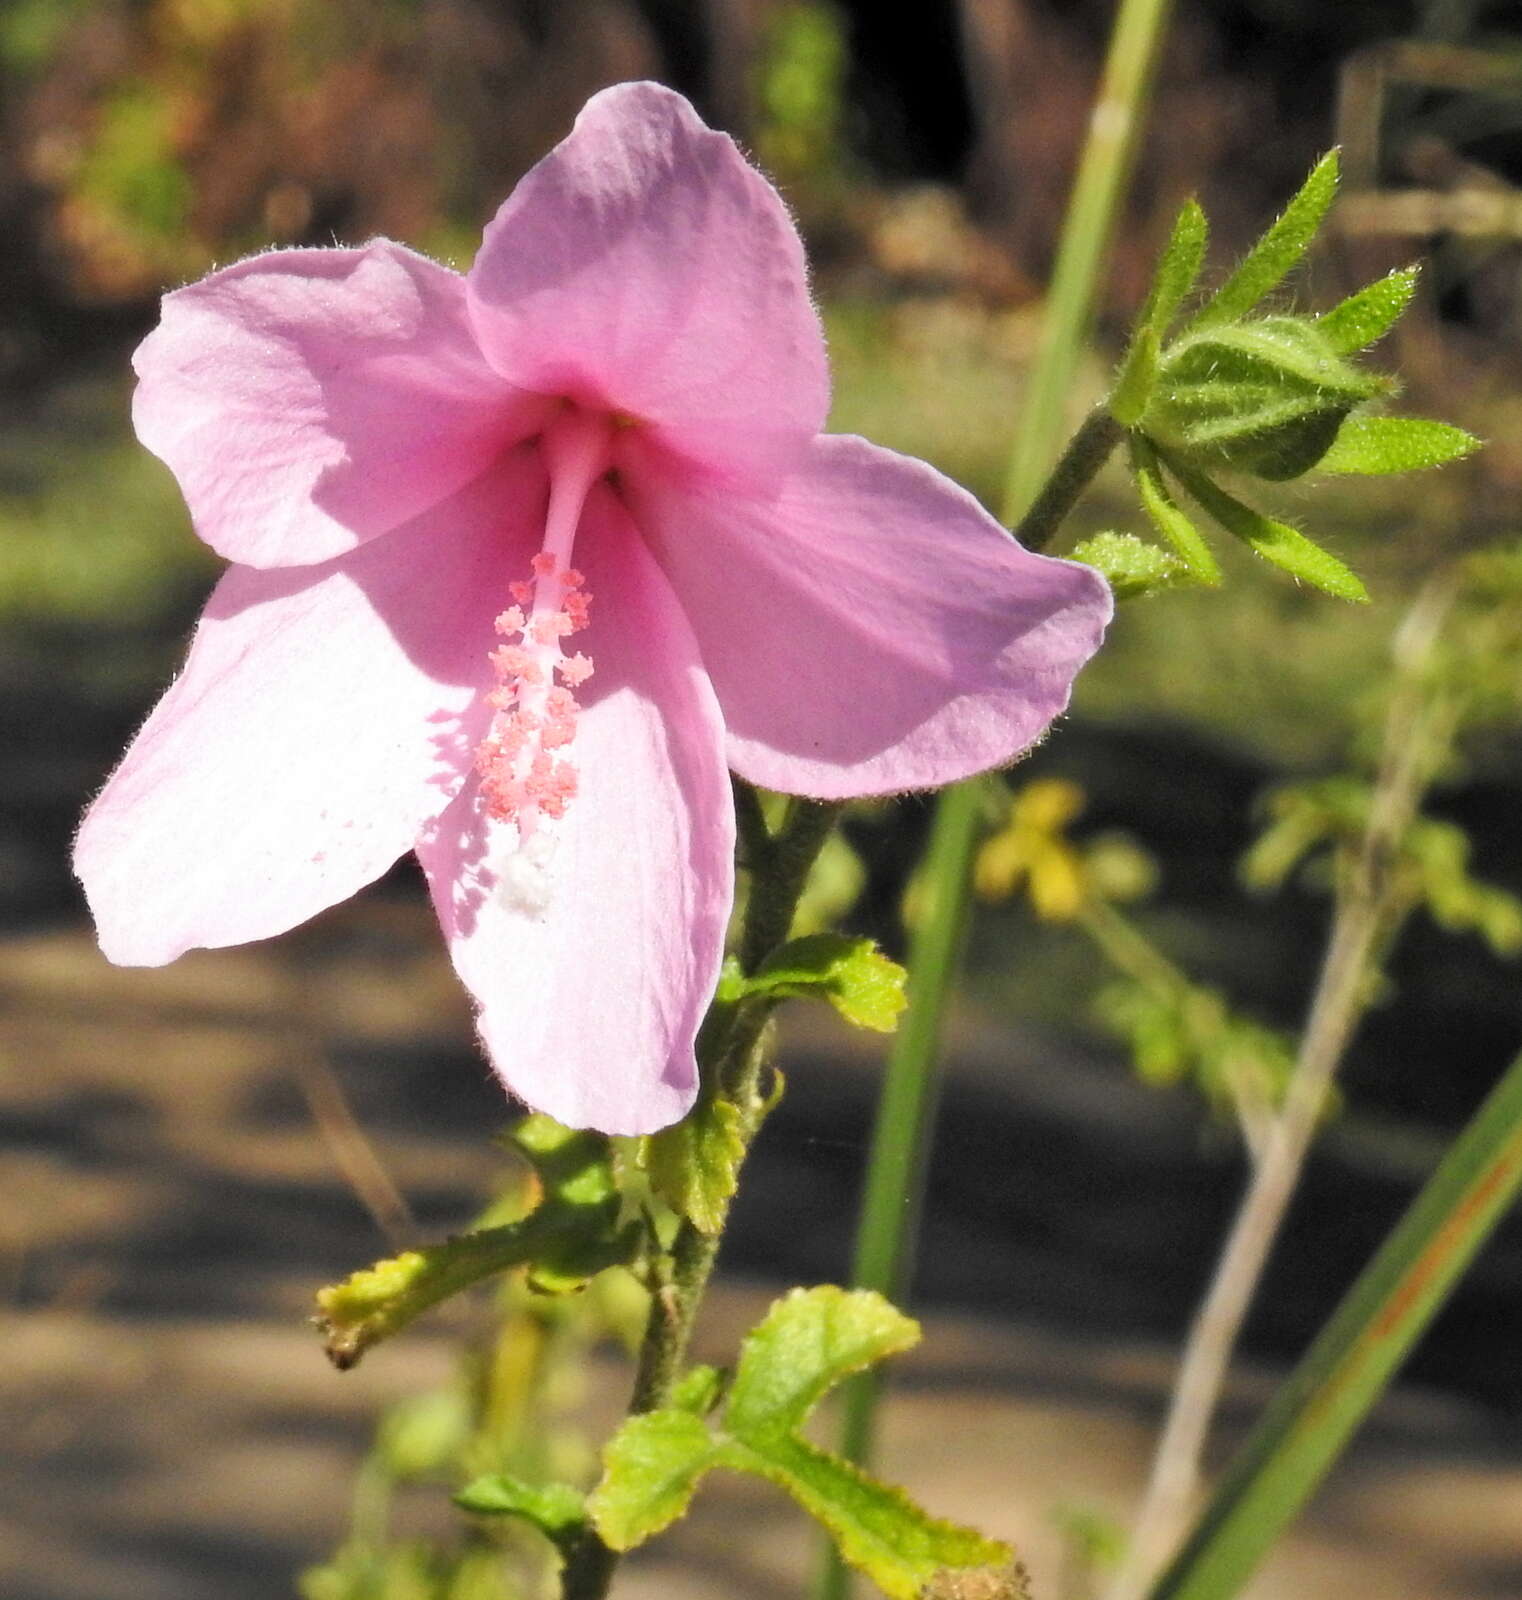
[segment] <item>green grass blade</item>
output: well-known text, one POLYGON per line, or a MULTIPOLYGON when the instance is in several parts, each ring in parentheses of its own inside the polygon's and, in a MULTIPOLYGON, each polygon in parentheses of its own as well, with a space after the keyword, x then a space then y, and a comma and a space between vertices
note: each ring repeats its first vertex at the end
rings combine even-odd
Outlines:
POLYGON ((1153 1588, 1148 1600, 1225 1600, 1238 1594, 1260 1560, 1324 1477, 1522 1186, 1522 1060, 1519 1056, 1480 1108, 1264 1415, 1257 1430, 1226 1474, 1188 1542, 1153 1588))
POLYGON ((1340 355, 1350 355, 1365 350, 1385 335, 1404 312, 1415 291, 1420 273, 1417 265, 1396 270, 1357 291, 1317 319, 1316 325, 1340 355))
POLYGON ((1229 279, 1189 324, 1195 328, 1234 321, 1250 312, 1297 265, 1312 242, 1335 195, 1339 173, 1338 153, 1333 149, 1321 159, 1276 222, 1263 235, 1229 279))

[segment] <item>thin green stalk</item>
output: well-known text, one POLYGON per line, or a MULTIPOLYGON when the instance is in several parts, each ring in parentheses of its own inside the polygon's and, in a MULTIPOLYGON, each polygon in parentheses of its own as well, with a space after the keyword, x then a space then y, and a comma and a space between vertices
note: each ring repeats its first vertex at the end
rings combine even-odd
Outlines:
MULTIPOLYGON (((940 1030, 970 904, 970 865, 978 830, 979 794, 974 783, 949 788, 939 799, 927 875, 929 902, 909 960, 911 1008, 891 1054, 874 1133, 852 1282, 902 1296, 916 1233, 935 1101, 935 1068, 940 1030)), ((1066 402, 1090 328, 1105 261, 1171 8, 1171 0, 1122 0, 1057 256, 1041 345, 1030 380, 1001 512, 1011 525, 1033 508, 1066 421, 1066 402)), ((1078 462, 1069 451, 1056 475, 1062 486, 1050 490, 1050 512, 1064 515, 1109 454, 1092 448, 1109 430, 1090 420, 1078 462)), ((847 1393, 846 1454, 862 1461, 871 1439, 876 1386, 868 1379, 847 1393)), ((850 1579, 831 1550, 821 1585, 822 1600, 841 1600, 850 1579)), ((1045 543, 1057 520, 1045 514, 1032 533, 1045 543)))
MULTIPOLYGON (((752 875, 740 945, 741 967, 751 972, 787 937, 810 871, 842 808, 839 803, 793 799, 778 833, 769 834, 753 791, 736 781, 736 796, 745 862, 752 875)), ((706 1234, 684 1219, 678 1230, 663 1278, 652 1298, 628 1409, 631 1416, 666 1406, 682 1371, 696 1318, 717 1258, 723 1226, 706 1234)), ((740 1108, 742 1133, 748 1147, 768 1107, 760 1088, 767 1057, 769 1005, 752 1003, 736 1006, 726 1030, 709 1035, 701 1066, 705 1075, 717 1075, 727 1096, 740 1108)), ((568 1553, 561 1586, 564 1600, 603 1600, 620 1559, 589 1526, 568 1553)))
POLYGON ((1522 1060, 1519 1056, 1478 1111, 1267 1410, 1259 1426, 1226 1474, 1194 1532, 1151 1591, 1148 1600, 1225 1600, 1238 1593, 1262 1558, 1322 1480, 1522 1186, 1522 1060))
POLYGON ((1126 430, 1104 405, 1094 409, 1071 439, 1041 491, 1014 529, 1015 536, 1026 548, 1036 551, 1044 550, 1100 468, 1125 436, 1126 430))
MULTIPOLYGON (((928 899, 922 906, 909 957, 909 1005, 895 1040, 881 1093, 859 1221, 852 1281, 856 1287, 873 1289, 893 1301, 905 1294, 912 1271, 938 1088, 937 1075, 926 1066, 933 1061, 962 946, 969 901, 957 887, 968 880, 981 800, 980 786, 971 781, 948 791, 936 809, 924 868, 928 899)), ((842 1449, 851 1460, 864 1460, 870 1454, 877 1383, 874 1368, 845 1386, 842 1449)))
POLYGON ((1101 279, 1122 196, 1129 177, 1137 134, 1150 95, 1157 59, 1172 10, 1172 0, 1121 0, 1099 93, 1091 113, 1089 128, 1056 259, 1041 341, 1022 408, 1022 422, 1007 476, 1003 510, 1006 522, 1023 516, 1045 475, 1059 439, 1066 430, 1075 374, 1088 340, 1101 279))

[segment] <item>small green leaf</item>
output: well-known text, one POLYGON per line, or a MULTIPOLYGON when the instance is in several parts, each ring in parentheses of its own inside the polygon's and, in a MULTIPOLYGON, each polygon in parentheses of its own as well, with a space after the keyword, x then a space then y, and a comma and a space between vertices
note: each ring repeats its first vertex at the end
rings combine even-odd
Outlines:
POLYGON ((1174 500, 1162 475, 1155 450, 1145 438, 1133 434, 1131 441, 1131 463, 1139 495, 1147 514, 1159 532, 1169 543, 1188 574, 1194 581, 1209 586, 1219 586, 1222 575, 1217 561, 1200 533, 1174 500))
POLYGON ((723 1465, 767 1478, 781 1488, 832 1535, 843 1559, 867 1574, 893 1600, 915 1600, 928 1583, 945 1569, 1007 1567, 1013 1560, 1009 1547, 962 1526, 931 1517, 900 1489, 877 1481, 851 1464, 792 1435, 769 1440, 762 1451, 734 1441, 723 1450, 723 1465))
POLYGON ((722 1395, 726 1381, 726 1374, 720 1369, 710 1365, 700 1364, 693 1367, 679 1380, 672 1393, 671 1403, 674 1408, 687 1411, 699 1416, 705 1416, 714 1409, 722 1395))
POLYGON ((668 1204, 703 1233, 711 1235, 719 1231, 737 1185, 738 1170, 746 1152, 737 1106, 707 1086, 687 1117, 647 1139, 644 1159, 654 1191, 668 1204))
POLYGON ((1198 202, 1191 197, 1180 210, 1167 244, 1162 252, 1149 295, 1138 322, 1138 331, 1148 330, 1161 340, 1165 337, 1183 302, 1194 286, 1204 259, 1208 241, 1208 221, 1198 202))
POLYGON ((1465 457, 1478 447, 1481 441, 1459 428, 1434 420, 1378 416, 1353 415, 1344 422, 1330 448, 1316 464, 1318 470, 1330 473, 1372 475, 1392 474, 1435 467, 1465 457))
POLYGON ((587 1501, 587 1510, 602 1539, 614 1550, 628 1551, 656 1534, 684 1513, 700 1477, 720 1460, 723 1447, 700 1417, 685 1409, 668 1408, 628 1418, 604 1449, 604 1476, 587 1501))
POLYGON ((1119 371, 1107 404, 1111 415, 1125 428, 1136 426, 1146 412, 1156 385, 1160 355, 1158 335, 1150 328, 1143 327, 1137 331, 1119 371))
POLYGON ((546 1293, 578 1289, 596 1272, 632 1258, 638 1243, 638 1228, 615 1232, 619 1206, 610 1141, 603 1135, 570 1130, 537 1113, 522 1120, 509 1137, 534 1166, 544 1192, 540 1204, 522 1220, 477 1230, 378 1263, 318 1292, 318 1324, 330 1359, 343 1371, 354 1366, 369 1347, 400 1330, 429 1308, 494 1274, 520 1266, 528 1267, 530 1284, 546 1293))
POLYGON ((773 953, 746 983, 747 994, 778 999, 794 996, 825 998, 845 1019, 857 1026, 883 1032, 893 1031, 907 1002, 904 989, 906 975, 903 968, 883 954, 870 939, 835 933, 819 933, 792 940, 773 953))
MULTIPOLYGON (((673 1407, 629 1419, 604 1450, 604 1476, 586 1506, 602 1538, 614 1549, 629 1550, 666 1526, 685 1510, 700 1476, 715 1465, 761 1477, 781 1487, 834 1536, 843 1557, 869 1574, 895 1600, 915 1600, 926 1584, 944 1569, 974 1569, 1010 1565, 1009 1548, 965 1528, 929 1517, 904 1494, 798 1437, 797 1430, 822 1395, 839 1380, 914 1343, 918 1326, 871 1291, 846 1291, 829 1286, 790 1292, 745 1339, 720 1430, 711 1429, 692 1409, 673 1407)), ((679 1388, 685 1403, 711 1404, 719 1381, 712 1369, 693 1369, 679 1388)))
POLYGON ((855 1372, 911 1347, 919 1339, 919 1326, 871 1290, 846 1291, 832 1285, 806 1289, 796 1289, 774 1304, 763 1321, 744 1339, 726 1412, 726 1428, 747 1443, 755 1445, 798 1428, 828 1389, 855 1372))
POLYGON ((1414 294, 1420 275, 1420 268, 1414 265, 1399 269, 1355 292, 1317 319, 1317 327, 1339 354, 1350 355, 1366 349, 1383 337, 1400 318, 1414 294))
POLYGON ((1276 222, 1261 237, 1238 268, 1195 317, 1190 327, 1199 328, 1230 323, 1250 312, 1297 265, 1315 237, 1336 193, 1339 173, 1338 153, 1333 149, 1321 159, 1276 222))
POLYGON ((581 1491, 566 1483, 530 1485, 504 1472, 477 1477, 454 1496, 454 1503, 465 1511, 480 1515, 514 1515, 530 1522, 562 1549, 575 1540, 586 1527, 586 1498, 581 1491))
POLYGON ((1166 464, 1194 499, 1225 528, 1261 556, 1283 570, 1337 598, 1359 603, 1368 602, 1367 590, 1355 574, 1334 556, 1292 527, 1261 514, 1232 497, 1207 478, 1168 455, 1166 464))
POLYGON ((506 1135, 507 1142, 518 1149, 533 1167, 543 1187, 546 1201, 558 1201, 577 1206, 602 1204, 616 1196, 611 1147, 605 1135, 570 1129, 541 1113, 533 1113, 521 1119, 506 1135))
POLYGON ((1133 535, 1105 530, 1073 548, 1070 558, 1095 568, 1105 577, 1117 599, 1136 598, 1174 586, 1189 575, 1179 560, 1156 546, 1133 535))

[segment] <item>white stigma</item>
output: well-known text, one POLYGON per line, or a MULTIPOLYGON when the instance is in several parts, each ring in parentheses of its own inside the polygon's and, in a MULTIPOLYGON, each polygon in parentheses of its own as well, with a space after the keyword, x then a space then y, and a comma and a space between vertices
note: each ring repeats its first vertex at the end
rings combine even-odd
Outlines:
POLYGON ((548 830, 539 829, 492 864, 495 881, 494 895, 498 903, 510 912, 536 919, 542 918, 552 902, 553 882, 550 868, 555 850, 555 839, 548 830))

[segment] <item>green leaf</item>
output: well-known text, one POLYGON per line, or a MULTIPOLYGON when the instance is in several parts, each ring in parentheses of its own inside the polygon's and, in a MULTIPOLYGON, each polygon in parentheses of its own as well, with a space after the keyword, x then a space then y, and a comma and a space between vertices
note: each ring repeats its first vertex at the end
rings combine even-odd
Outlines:
POLYGON ((722 1457, 723 1443, 712 1435, 703 1419, 687 1410, 668 1408, 628 1418, 604 1449, 604 1476, 587 1501, 587 1510, 602 1539, 614 1550, 628 1551, 663 1529, 684 1513, 700 1477, 722 1457))
POLYGON ((1156 451, 1144 437, 1133 435, 1131 441, 1131 464, 1140 498, 1152 523, 1171 546, 1185 570, 1194 581, 1209 586, 1219 586, 1222 576, 1218 563, 1199 531, 1175 502, 1162 475, 1156 451))
POLYGON ((531 1285, 548 1293, 574 1290, 604 1268, 631 1259, 638 1244, 637 1228, 616 1232, 619 1203, 609 1140, 600 1134, 572 1131, 537 1113, 522 1120, 509 1137, 533 1164, 544 1192, 540 1204, 522 1220, 464 1234, 378 1263, 318 1292, 318 1324, 330 1359, 343 1371, 355 1365, 368 1348, 404 1327, 424 1311, 492 1275, 519 1266, 529 1267, 531 1285))
MULTIPOLYGON (((715 1466, 757 1475, 781 1487, 832 1534, 844 1558, 867 1573, 895 1600, 912 1600, 941 1571, 1009 1566, 1009 1548, 966 1528, 932 1518, 904 1494, 799 1437, 797 1430, 822 1395, 841 1379, 915 1342, 918 1326, 873 1292, 823 1287, 794 1291, 777 1303, 744 1342, 720 1429, 712 1429, 690 1409, 669 1408, 629 1419, 604 1450, 604 1477, 586 1504, 601 1537, 616 1550, 628 1550, 666 1526, 684 1511, 702 1474, 715 1466)), ((718 1375, 699 1368, 682 1383, 712 1398, 718 1375)))
POLYGON ((722 1395, 727 1375, 720 1369, 710 1365, 700 1364, 693 1367, 679 1380, 672 1393, 671 1403, 674 1408, 685 1410, 704 1417, 714 1409, 722 1395))
POLYGON ((877 1481, 853 1465, 792 1435, 770 1440, 763 1451, 733 1441, 724 1449, 722 1465, 762 1476, 783 1489, 832 1535, 843 1559, 865 1573, 893 1600, 915 1600, 930 1581, 947 1569, 1007 1567, 1013 1558, 1008 1546, 962 1526, 931 1517, 898 1488, 877 1481))
POLYGON ((1092 566, 1105 577, 1117 599, 1136 598, 1175 586, 1189 575, 1179 560, 1156 546, 1133 535, 1105 530, 1073 548, 1069 558, 1092 566))
POLYGON ((824 998, 853 1025, 883 1032, 893 1031, 906 1004, 904 969, 884 955, 870 939, 835 933, 819 933, 792 940, 775 951, 745 984, 747 994, 778 999, 795 996, 824 998))
POLYGON ((1276 317, 1186 334, 1167 351, 1152 399, 1139 428, 1161 446, 1204 466, 1243 472, 1278 481, 1303 475, 1324 455, 1351 411, 1391 387, 1387 378, 1360 370, 1336 352, 1310 318, 1276 317))
POLYGON ((1322 334, 1339 353, 1349 355, 1366 349, 1385 335, 1400 318, 1414 294, 1420 275, 1420 268, 1415 265, 1399 269, 1355 292, 1316 320, 1322 334))
POLYGON ((1239 1594, 1257 1564, 1323 1479, 1522 1187, 1522 1060, 1519 1056, 1480 1108, 1268 1408, 1254 1433, 1229 1468, 1181 1551, 1150 1592, 1150 1600, 1225 1600, 1239 1594))
POLYGON ((1152 329, 1143 327, 1137 331, 1123 361, 1107 403, 1110 414, 1124 427, 1131 428, 1139 422, 1145 413, 1154 393, 1159 369, 1160 351, 1158 336, 1152 329))
POLYGON ((1165 337, 1183 302, 1194 286, 1204 259, 1208 240, 1208 221, 1198 202, 1191 197, 1180 210, 1167 243, 1160 257, 1148 298, 1138 322, 1138 331, 1148 330, 1160 340, 1165 337))
POLYGON ((710 1235, 719 1232, 738 1182, 737 1173, 746 1151, 737 1106, 707 1086, 687 1117, 647 1139, 644 1158, 652 1186, 661 1198, 702 1232, 710 1235))
POLYGON ((527 1520, 563 1549, 576 1539, 586 1527, 586 1497, 581 1491, 566 1483, 530 1485, 506 1473, 495 1473, 476 1478, 454 1496, 454 1503, 465 1511, 480 1515, 513 1515, 527 1520))
POLYGON ((1230 323, 1250 312, 1297 265, 1315 237, 1336 193, 1339 173, 1338 153, 1333 149, 1321 159, 1276 222, 1264 233, 1235 272, 1194 318, 1191 327, 1200 328, 1230 323))
POLYGON ((726 1411, 726 1427, 747 1443, 756 1444, 800 1426, 824 1393, 847 1376, 913 1346, 919 1337, 918 1325, 873 1291, 847 1291, 834 1286, 796 1289, 774 1304, 763 1321, 744 1339, 726 1411))
POLYGON ((1434 420, 1377 416, 1353 415, 1344 422, 1327 453, 1316 464, 1318 470, 1331 473, 1373 475, 1392 474, 1435 467, 1465 457, 1480 445, 1479 439, 1459 428, 1434 420))
POLYGON ((1369 597, 1363 584, 1347 566, 1297 530, 1260 513, 1236 500, 1201 474, 1168 456, 1167 465, 1192 496, 1224 527, 1261 556, 1292 575, 1336 597, 1353 602, 1366 603, 1369 597))

